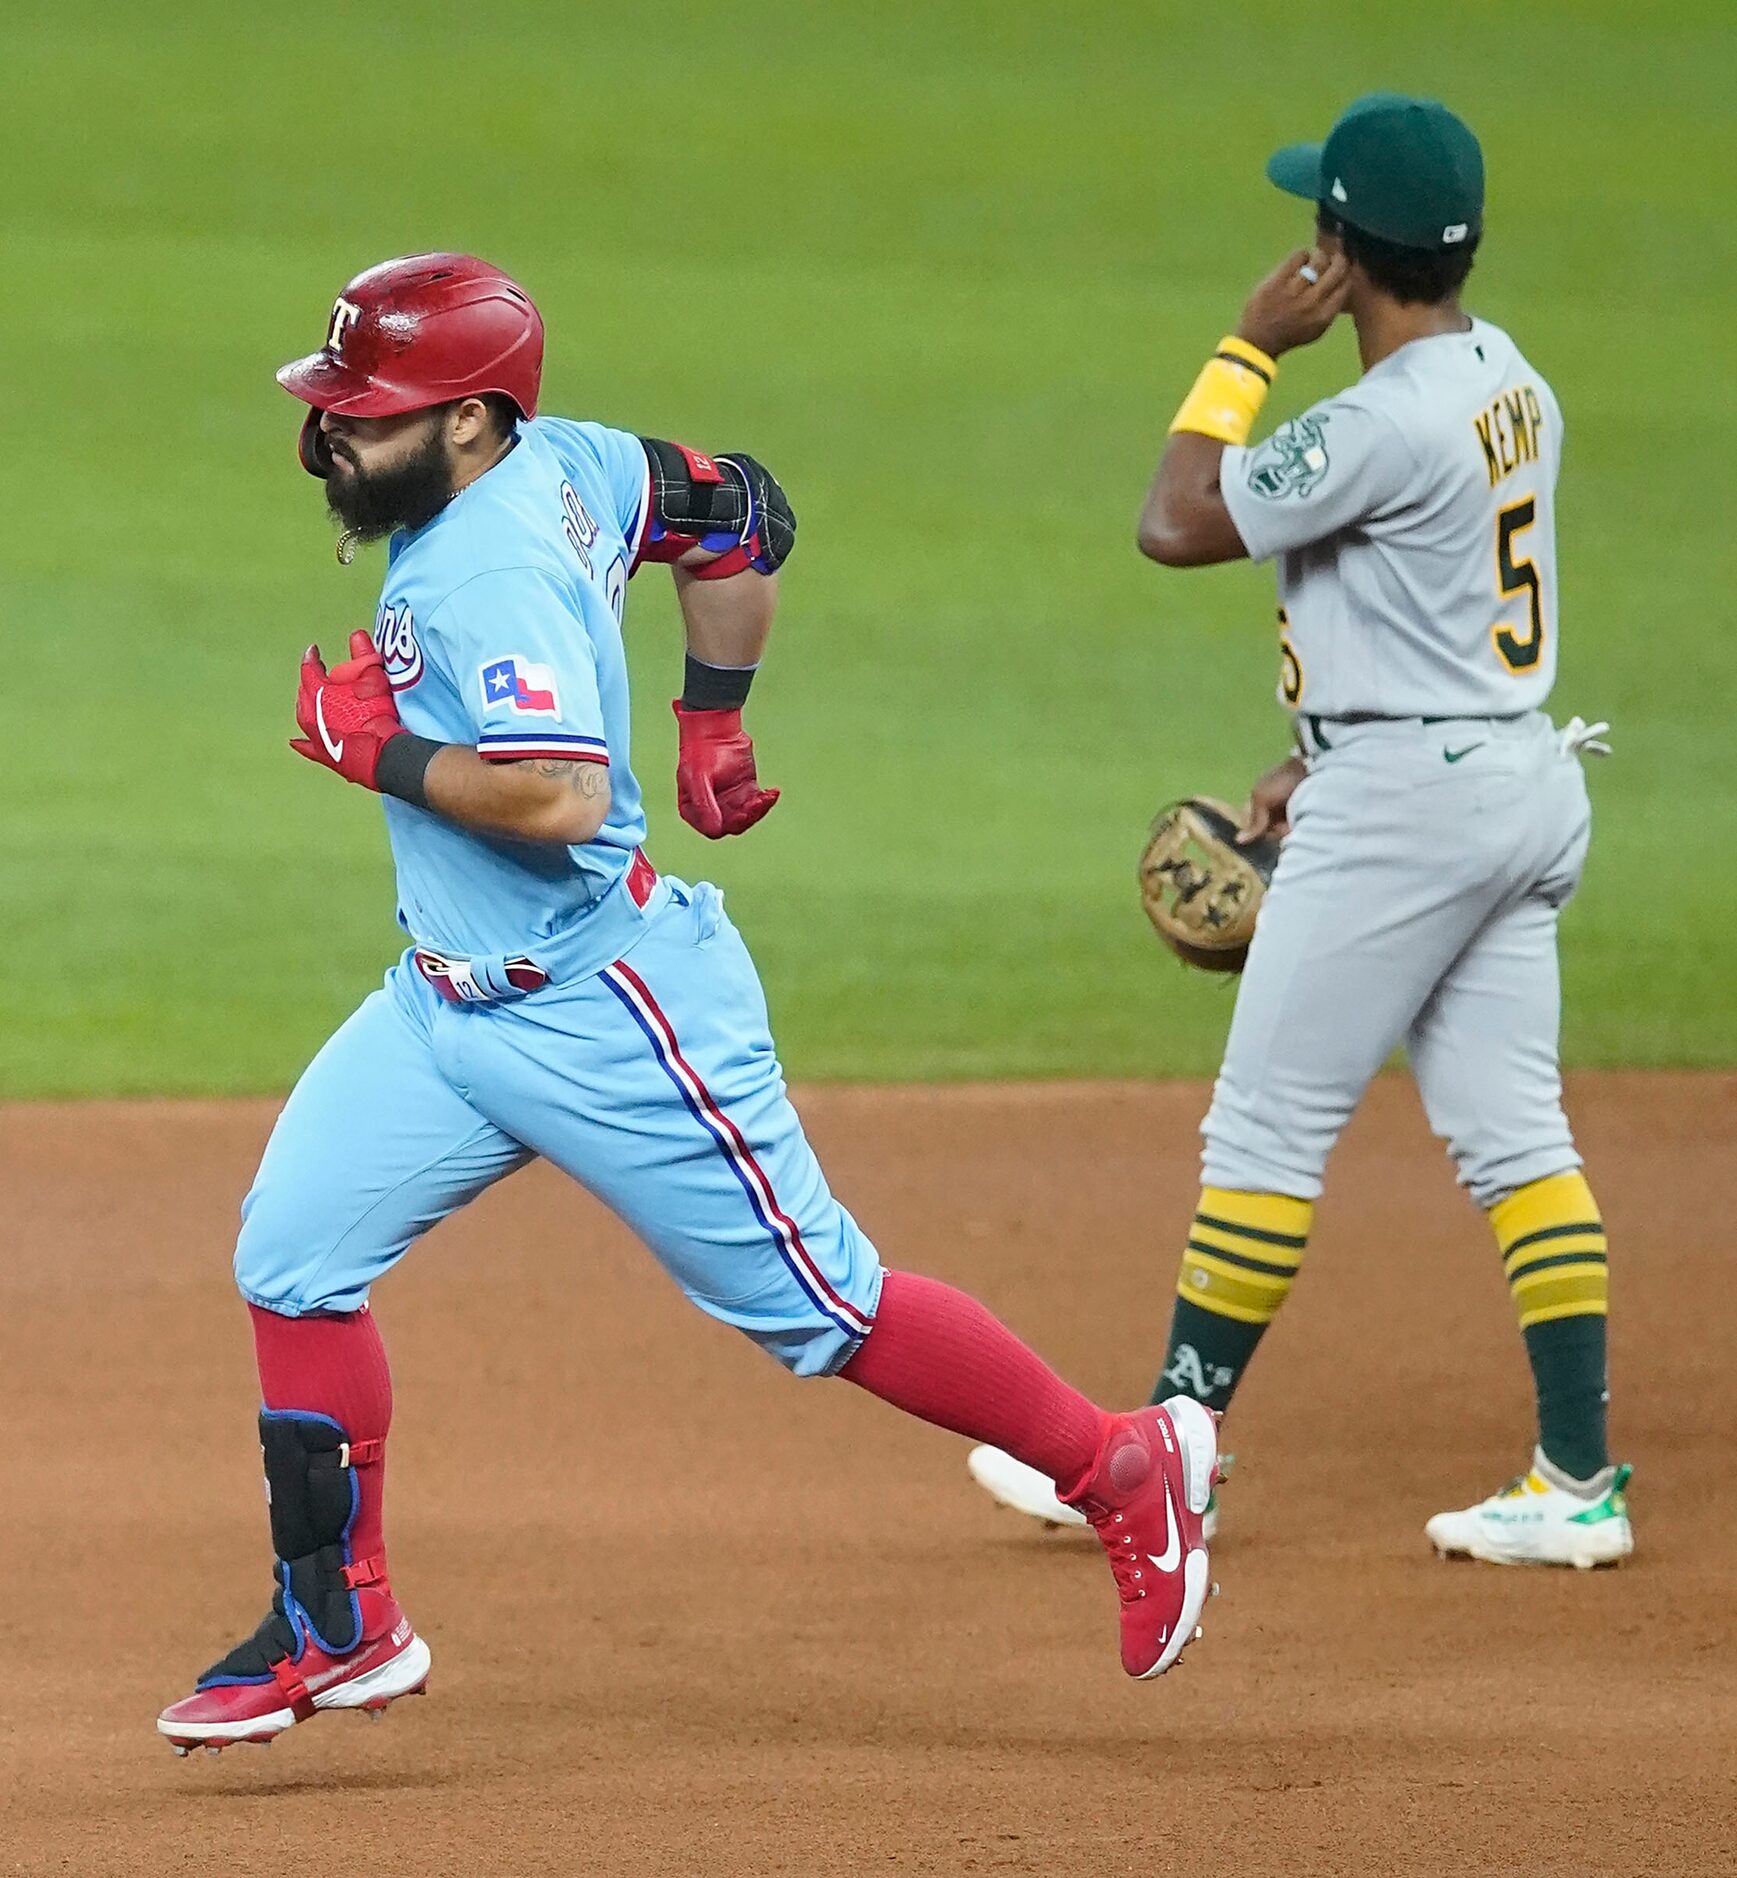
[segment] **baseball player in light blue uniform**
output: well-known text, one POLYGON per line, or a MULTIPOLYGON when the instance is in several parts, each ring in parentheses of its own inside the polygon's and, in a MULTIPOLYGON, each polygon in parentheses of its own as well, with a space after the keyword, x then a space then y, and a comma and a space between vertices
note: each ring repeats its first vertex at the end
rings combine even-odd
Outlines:
POLYGON ((656 878, 640 856, 646 821, 630 763, 628 691, 619 615, 648 512, 647 456, 634 435, 541 417, 520 429, 516 448, 427 528, 394 541, 375 633, 400 719, 412 735, 475 747, 486 760, 579 762, 608 773, 608 812, 591 840, 568 847, 486 839, 426 808, 386 796, 401 920, 416 940, 384 985, 329 1041, 295 1090, 246 1203, 235 1272, 247 1299, 279 1313, 358 1309, 373 1283, 428 1226, 537 1153, 591 1188, 643 1236, 696 1303, 754 1336, 802 1375, 837 1369, 872 1321, 881 1279, 874 1251, 829 1193, 786 1100, 753 968, 715 888, 656 878), (532 962, 553 981, 528 999, 513 982, 532 962), (328 1162, 338 1129, 349 1143, 340 1180, 328 1162))
POLYGON ((785 1090, 755 969, 714 888, 660 877, 641 850, 646 824, 633 771, 621 618, 629 577, 647 559, 672 563, 688 638, 677 779, 682 816, 710 837, 743 832, 773 807, 740 718, 796 523, 782 489, 758 462, 536 414, 542 321, 518 284, 473 257, 433 254, 387 263, 358 277, 336 301, 325 347, 279 375, 309 407, 300 453, 346 530, 338 548, 391 537, 377 621, 333 670, 309 647, 297 702, 299 753, 384 797, 409 949, 320 1052, 288 1099, 245 1205, 234 1270, 254 1323, 277 1582, 271 1614, 158 1721, 177 1751, 266 1739, 325 1708, 376 1709, 425 1685, 430 1653, 390 1593, 380 1490, 392 1400, 385 1354, 366 1303, 372 1286, 429 1227, 535 1155, 549 1158, 632 1226, 690 1298, 802 1376, 842 1375, 885 1401, 1042 1466, 1105 1543, 1119 1595, 1124 1668, 1137 1678, 1162 1674, 1194 1636, 1209 1582, 1201 1524, 1217 1465, 1213 1417, 1191 1400, 1109 1415, 1065 1384, 976 1301, 928 1278, 890 1271, 828 1188, 785 1090))

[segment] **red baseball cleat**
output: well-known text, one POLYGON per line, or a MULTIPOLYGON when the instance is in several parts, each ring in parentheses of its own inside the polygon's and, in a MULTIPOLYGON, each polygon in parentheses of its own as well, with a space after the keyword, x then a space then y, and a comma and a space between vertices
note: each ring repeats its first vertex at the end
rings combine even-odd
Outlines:
POLYGON ((1210 1563, 1201 1527, 1217 1476, 1217 1427, 1213 1415, 1198 1402, 1179 1395, 1158 1406, 1113 1418, 1088 1479, 1063 1499, 1086 1517, 1108 1554, 1121 1602, 1121 1656, 1125 1672, 1138 1679, 1154 1678, 1172 1667, 1198 1632, 1199 1617, 1210 1591, 1210 1563))
POLYGON ((392 1700, 424 1691, 430 1670, 430 1651, 389 1593, 360 1593, 364 1621, 362 1640, 353 1649, 337 1655, 321 1647, 304 1624, 295 1626, 297 1651, 277 1656, 259 1674, 226 1674, 222 1663, 201 1678, 195 1693, 165 1709, 155 1724, 180 1756, 201 1745, 214 1754, 236 1741, 268 1745, 276 1735, 324 1710, 351 1709, 379 1715, 392 1700))

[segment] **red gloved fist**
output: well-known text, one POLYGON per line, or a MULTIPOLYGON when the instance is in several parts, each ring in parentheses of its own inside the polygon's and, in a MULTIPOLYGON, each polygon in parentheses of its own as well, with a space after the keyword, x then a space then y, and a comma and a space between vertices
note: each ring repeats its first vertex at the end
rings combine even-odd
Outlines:
POLYGON ((291 740, 291 749, 367 788, 375 789, 380 751, 392 737, 404 733, 381 656, 368 631, 356 631, 350 637, 350 657, 328 673, 316 645, 308 648, 301 665, 296 718, 304 737, 291 740))
POLYGON ((744 832, 768 814, 781 792, 759 786, 751 740, 742 727, 740 709, 688 710, 677 700, 673 705, 680 729, 677 774, 678 808, 684 821, 712 840, 744 832))

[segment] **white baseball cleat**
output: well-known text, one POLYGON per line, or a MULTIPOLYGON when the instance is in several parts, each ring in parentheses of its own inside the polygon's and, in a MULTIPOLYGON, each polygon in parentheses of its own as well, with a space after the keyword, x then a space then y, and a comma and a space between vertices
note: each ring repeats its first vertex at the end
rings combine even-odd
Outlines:
POLYGON ((1441 1557, 1463 1556, 1498 1564, 1542 1564, 1586 1569, 1618 1563, 1634 1551, 1624 1489, 1633 1469, 1626 1465, 1616 1467, 1595 1498, 1572 1493, 1544 1478, 1537 1465, 1483 1502, 1463 1510, 1440 1513, 1426 1523, 1426 1535, 1441 1557))
MULTIPOLYGON (((1060 1502, 1051 1479, 992 1445, 973 1446, 966 1460, 971 1477, 998 1503, 1041 1522, 1047 1528, 1086 1528, 1087 1522, 1078 1511, 1060 1502)), ((1218 1527, 1218 1500, 1215 1486, 1202 1522, 1202 1537, 1208 1545, 1215 1540, 1218 1527)), ((1219 1457, 1219 1479, 1229 1473, 1232 1456, 1219 1457)))

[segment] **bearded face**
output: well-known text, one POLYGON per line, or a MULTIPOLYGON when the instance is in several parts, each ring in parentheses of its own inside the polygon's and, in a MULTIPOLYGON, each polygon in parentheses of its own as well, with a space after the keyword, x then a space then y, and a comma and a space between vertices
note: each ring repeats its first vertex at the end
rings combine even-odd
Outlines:
POLYGON ((445 435, 444 411, 416 413, 411 420, 341 420, 330 424, 325 441, 331 460, 325 483, 327 507, 336 522, 353 541, 373 542, 398 531, 419 529, 436 516, 454 492, 455 474, 445 435), (388 438, 368 435, 374 424, 404 424, 403 431, 388 438))

